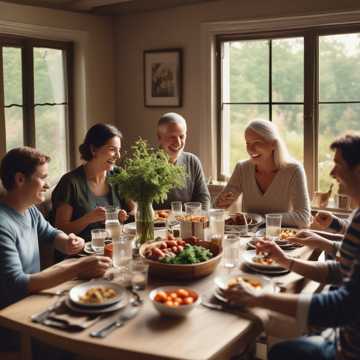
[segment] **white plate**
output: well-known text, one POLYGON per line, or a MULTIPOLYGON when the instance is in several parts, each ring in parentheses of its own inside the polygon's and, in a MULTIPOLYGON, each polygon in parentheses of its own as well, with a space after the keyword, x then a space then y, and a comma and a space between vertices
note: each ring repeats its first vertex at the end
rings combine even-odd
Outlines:
POLYGON ((124 297, 126 293, 125 289, 118 284, 114 283, 104 280, 97 280, 93 281, 90 281, 76 286, 71 289, 69 293, 69 297, 73 304, 74 304, 78 307, 85 308, 103 308, 108 306, 113 305, 121 301, 124 297), (102 303, 97 304, 92 304, 84 303, 80 302, 80 298, 90 289, 95 287, 110 288, 115 291, 116 295, 115 297, 108 300, 102 303))
POLYGON ((254 257, 258 256, 260 255, 257 255, 255 250, 249 250, 242 253, 242 259, 246 264, 250 264, 253 267, 267 269, 273 269, 275 268, 280 269, 278 268, 283 269, 280 265, 275 262, 275 261, 271 264, 270 265, 257 263, 258 262, 254 261, 254 257))
POLYGON ((64 302, 67 307, 71 310, 75 312, 87 314, 99 314, 111 312, 119 310, 125 307, 128 303, 128 297, 126 293, 125 294, 120 301, 110 306, 103 307, 99 308, 87 307, 82 307, 78 306, 74 303, 73 303, 69 297, 66 298, 64 302))
POLYGON ((286 274, 290 271, 284 268, 265 269, 254 267, 248 264, 246 264, 245 267, 245 271, 247 269, 254 272, 267 276, 278 276, 286 274))
MULTIPOLYGON (((291 243, 287 241, 281 241, 277 242, 276 242, 279 247, 284 250, 292 250, 302 246, 294 243, 291 243)), ((255 239, 253 239, 247 242, 247 246, 251 249, 256 249, 256 244, 257 240, 255 239)))
POLYGON ((239 271, 239 272, 228 274, 223 274, 216 277, 214 281, 217 287, 224 290, 228 288, 228 286, 229 282, 233 279, 239 278, 258 281, 261 285, 261 288, 255 288, 250 285, 249 286, 250 289, 258 293, 258 292, 267 291, 272 291, 273 289, 273 285, 271 279, 264 277, 260 275, 255 275, 249 274, 239 271))
MULTIPOLYGON (((259 237, 264 237, 266 234, 266 230, 267 229, 263 228, 261 229, 256 232, 256 236, 259 237)), ((299 232, 300 230, 300 229, 293 227, 283 227, 282 226, 281 231, 285 230, 289 230, 299 232)))

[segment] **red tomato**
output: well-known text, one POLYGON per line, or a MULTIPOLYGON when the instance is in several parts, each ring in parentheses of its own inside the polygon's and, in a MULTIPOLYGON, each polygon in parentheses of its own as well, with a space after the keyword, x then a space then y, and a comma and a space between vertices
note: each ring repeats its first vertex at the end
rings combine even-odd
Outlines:
POLYGON ((179 289, 177 290, 177 294, 180 298, 184 298, 189 297, 190 294, 188 293, 190 292, 185 289, 179 289))
POLYGON ((194 302, 194 298, 190 296, 183 299, 184 304, 188 305, 193 303, 194 302))
POLYGON ((155 296, 154 300, 162 303, 163 303, 167 301, 167 294, 163 291, 159 291, 155 296))

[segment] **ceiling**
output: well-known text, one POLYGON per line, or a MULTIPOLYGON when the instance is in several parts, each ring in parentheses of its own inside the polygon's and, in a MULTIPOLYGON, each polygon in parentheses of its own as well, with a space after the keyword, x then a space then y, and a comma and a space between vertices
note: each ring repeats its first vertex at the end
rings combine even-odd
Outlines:
POLYGON ((213 1, 220 1, 218 0, 0 0, 9 3, 15 3, 24 5, 28 5, 58 9, 79 12, 90 13, 104 15, 124 15, 134 13, 158 10, 181 6, 184 6, 197 3, 203 3, 213 1))

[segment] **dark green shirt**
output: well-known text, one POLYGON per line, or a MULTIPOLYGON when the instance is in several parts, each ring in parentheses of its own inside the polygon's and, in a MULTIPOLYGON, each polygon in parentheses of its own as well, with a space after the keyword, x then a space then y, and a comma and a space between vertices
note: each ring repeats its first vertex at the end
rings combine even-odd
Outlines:
MULTIPOLYGON (((60 204, 65 203, 71 206, 73 210, 71 221, 77 220, 89 212, 93 210, 98 206, 114 206, 126 209, 125 201, 121 198, 119 193, 109 183, 110 189, 109 193, 104 196, 96 196, 91 190, 88 184, 84 168, 84 166, 80 166, 66 174, 62 177, 54 190, 52 194, 53 214, 53 219, 55 219, 56 211, 60 204)), ((87 240, 91 240, 91 229, 104 227, 104 223, 91 223, 82 232, 77 235, 87 240)))

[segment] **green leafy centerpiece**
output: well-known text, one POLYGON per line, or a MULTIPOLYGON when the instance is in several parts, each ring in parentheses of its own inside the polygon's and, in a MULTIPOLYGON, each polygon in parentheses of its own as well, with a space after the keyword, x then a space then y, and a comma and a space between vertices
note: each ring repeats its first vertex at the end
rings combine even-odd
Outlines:
POLYGON ((167 154, 161 149, 156 149, 149 147, 146 141, 139 139, 132 147, 132 156, 126 159, 123 167, 115 169, 114 174, 109 177, 109 181, 116 186, 122 196, 126 198, 137 202, 136 223, 138 242, 142 244, 147 241, 154 239, 154 212, 152 207, 152 203, 159 203, 166 200, 168 192, 175 187, 180 188, 184 186, 186 174, 184 168, 171 163, 167 154))

